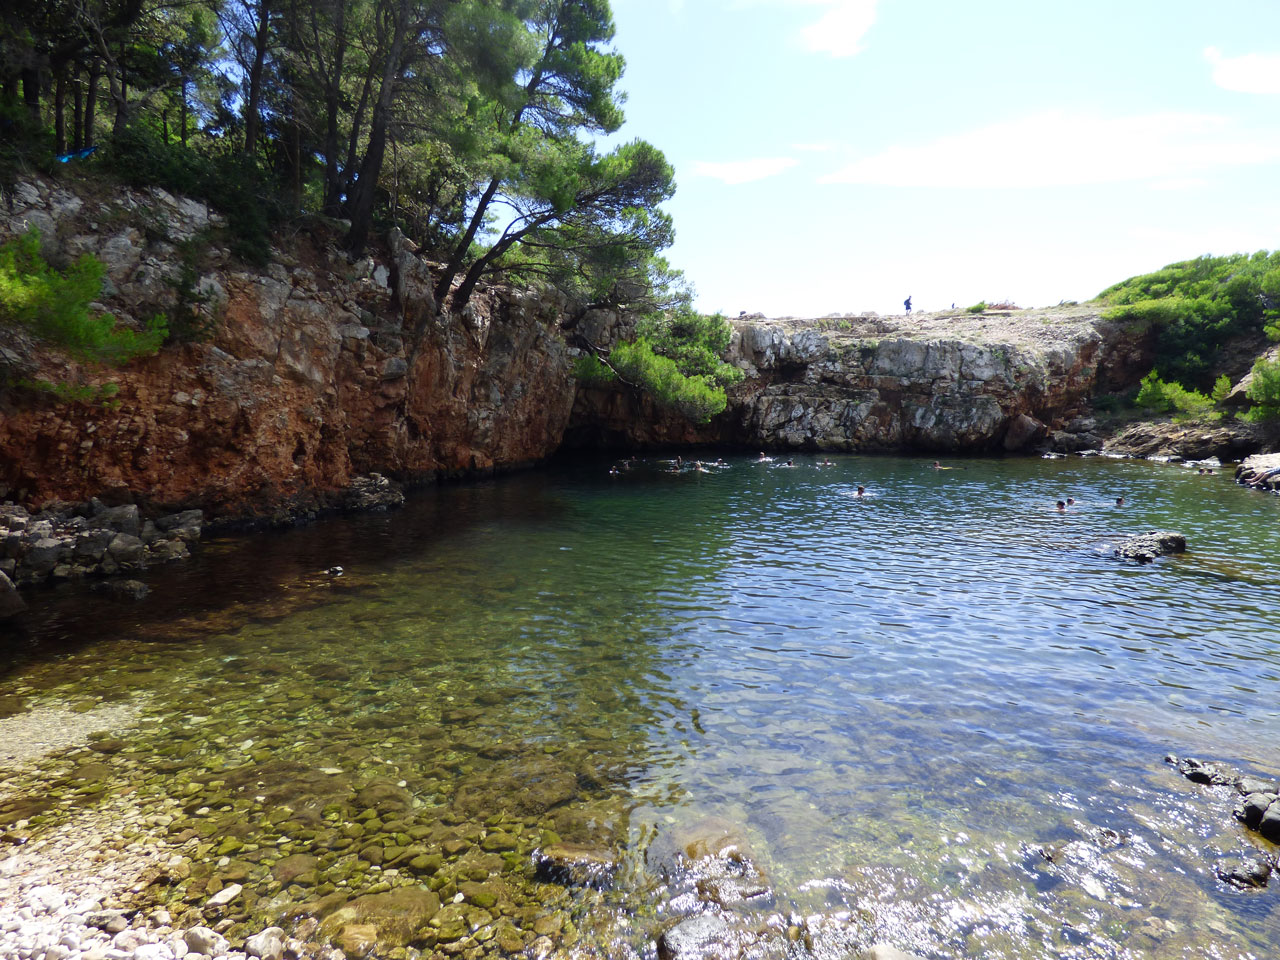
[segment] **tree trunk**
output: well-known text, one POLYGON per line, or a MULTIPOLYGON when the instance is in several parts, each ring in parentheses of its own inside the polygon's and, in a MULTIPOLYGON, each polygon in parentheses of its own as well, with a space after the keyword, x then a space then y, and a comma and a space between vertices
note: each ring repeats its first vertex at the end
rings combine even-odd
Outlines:
POLYGON ((58 73, 55 83, 54 117, 55 151, 59 155, 67 153, 65 118, 67 77, 65 68, 58 73))
POLYGON ((324 212, 330 216, 337 216, 341 211, 343 189, 338 172, 340 87, 346 45, 345 22, 345 0, 336 0, 334 47, 334 58, 328 73, 325 92, 326 106, 325 159, 325 185, 324 212))
POLYGON ((84 99, 79 65, 72 68, 73 115, 72 120, 72 140, 71 147, 76 152, 84 146, 83 137, 83 117, 84 99))
POLYGON ((122 134, 127 123, 127 80, 123 67, 118 67, 117 70, 108 69, 109 92, 115 106, 115 115, 112 128, 112 137, 118 137, 122 134))
POLYGON ((478 202, 474 213, 463 236, 455 247, 437 285, 435 292, 437 303, 443 304, 448 294, 453 281, 459 271, 479 229, 483 222, 484 214, 501 184, 500 178, 493 178, 478 202))
POLYGON ((186 76, 183 76, 181 82, 181 100, 180 123, 180 140, 183 147, 187 147, 188 137, 188 117, 189 111, 188 104, 187 91, 189 80, 186 76))
POLYGON ((349 210, 354 180, 354 174, 357 164, 359 136, 363 126, 363 119, 371 93, 373 78, 372 72, 367 72, 362 89, 361 98, 353 115, 345 165, 340 178, 340 190, 345 196, 342 206, 342 210, 349 210))
POLYGON ((95 145, 96 104, 98 97, 98 88, 101 70, 98 61, 94 60, 89 69, 89 83, 85 102, 84 127, 82 139, 83 147, 87 148, 95 145))
POLYGON ((394 32, 391 47, 384 64, 381 89, 374 107, 367 149, 352 195, 350 205, 351 226, 344 244, 352 254, 359 254, 366 244, 371 224, 378 182, 384 158, 391 109, 403 56, 409 9, 409 0, 399 0, 392 28, 394 32))
POLYGON ((244 153, 251 156, 255 152, 261 126, 260 107, 263 74, 269 36, 270 0, 260 0, 258 7, 258 15, 254 41, 254 59, 249 70, 249 90, 245 108, 245 140, 244 153))
POLYGON ((38 128, 41 123, 39 91, 39 73, 34 67, 28 67, 21 71, 24 101, 30 121, 34 127, 38 128))

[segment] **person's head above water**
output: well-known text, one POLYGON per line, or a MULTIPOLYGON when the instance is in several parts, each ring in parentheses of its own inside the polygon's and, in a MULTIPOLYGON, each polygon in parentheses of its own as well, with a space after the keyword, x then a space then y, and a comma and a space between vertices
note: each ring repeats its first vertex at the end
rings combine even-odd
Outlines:
POLYGON ((1066 503, 1060 499, 1056 504, 1057 510, 1061 512, 1065 511, 1066 507, 1066 503))
POLYGON ((1124 506, 1124 496, 1118 496, 1115 501, 1117 506, 1124 506))

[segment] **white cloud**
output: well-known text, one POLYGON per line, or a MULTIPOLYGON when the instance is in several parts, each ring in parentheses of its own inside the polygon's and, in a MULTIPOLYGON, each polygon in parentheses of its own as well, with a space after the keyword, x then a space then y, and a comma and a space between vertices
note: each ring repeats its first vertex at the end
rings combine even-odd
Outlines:
POLYGON ((800 30, 801 41, 810 51, 827 53, 837 57, 853 56, 866 48, 862 41, 875 22, 877 0, 830 0, 824 4, 827 8, 817 21, 800 30))
POLYGON ((1154 191, 1169 192, 1183 192, 1198 189, 1208 185, 1208 181, 1203 178, 1195 177, 1187 177, 1185 178, 1172 178, 1153 182, 1149 184, 1149 188, 1154 191))
POLYGON ((1280 54, 1248 54, 1236 57, 1224 57, 1219 49, 1210 46, 1204 52, 1206 60, 1213 66, 1212 77, 1215 84, 1223 89, 1247 93, 1280 95, 1280 54))
POLYGON ((822 178, 822 183, 847 183, 910 187, 965 188, 1028 188, 1126 182, 1151 182, 1185 180, 1210 169, 1261 164, 1280 160, 1280 131, 1243 130, 1226 118, 1199 114, 1161 113, 1121 117, 1045 112, 945 137, 921 145, 897 146, 860 160, 822 178))
POLYGON ((793 8, 822 8, 816 20, 801 27, 796 34, 802 46, 809 51, 829 54, 835 57, 853 56, 865 49, 864 38, 874 24, 878 0, 731 0, 730 7, 736 9, 766 5, 793 8))
POLYGON ((717 179, 729 185, 738 185, 763 179, 777 175, 797 165, 798 161, 792 158, 780 157, 776 158, 760 158, 720 162, 699 162, 694 165, 693 175, 717 179))

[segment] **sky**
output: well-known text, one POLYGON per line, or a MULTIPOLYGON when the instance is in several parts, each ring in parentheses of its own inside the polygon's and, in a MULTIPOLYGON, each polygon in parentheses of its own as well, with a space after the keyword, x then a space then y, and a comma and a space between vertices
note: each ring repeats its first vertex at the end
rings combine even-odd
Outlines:
POLYGON ((666 256, 696 285, 700 310, 802 316, 860 312, 901 313, 908 294, 917 310, 1010 300, 1026 308, 1092 298, 1114 282, 1198 255, 1280 249, 1280 0, 613 0, 617 50, 625 56, 626 122, 614 139, 644 139, 661 148, 676 170, 678 190, 668 205, 678 236, 666 256))

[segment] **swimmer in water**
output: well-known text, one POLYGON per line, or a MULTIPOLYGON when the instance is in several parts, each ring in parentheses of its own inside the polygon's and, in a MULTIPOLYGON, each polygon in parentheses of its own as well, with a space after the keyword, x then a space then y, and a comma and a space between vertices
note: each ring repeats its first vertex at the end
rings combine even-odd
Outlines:
POLYGON ((1056 504, 1057 511, 1061 513, 1065 513, 1066 509, 1066 503, 1060 499, 1056 504))
POLYGON ((1067 497, 1066 503, 1068 507, 1076 505, 1076 501, 1071 497, 1067 497))
POLYGON ((1115 501, 1116 506, 1124 506, 1125 501, 1123 496, 1118 496, 1115 501))
POLYGON ((786 467, 794 467, 794 463, 792 459, 788 459, 785 464, 786 467))
POLYGON ((865 495, 865 488, 862 484, 857 487, 856 497, 861 498, 865 495))

